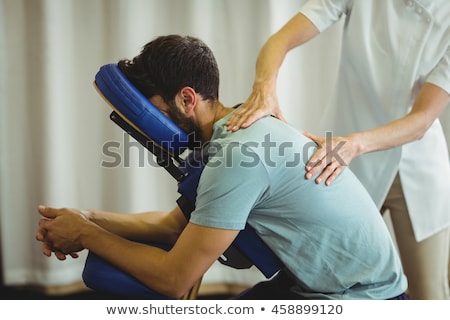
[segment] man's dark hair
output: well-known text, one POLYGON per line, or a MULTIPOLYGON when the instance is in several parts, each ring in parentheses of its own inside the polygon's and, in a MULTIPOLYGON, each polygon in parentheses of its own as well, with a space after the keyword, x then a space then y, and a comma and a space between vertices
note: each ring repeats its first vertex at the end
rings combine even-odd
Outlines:
POLYGON ((191 87, 197 92, 206 100, 217 100, 219 87, 219 71, 214 55, 204 42, 192 36, 167 35, 169 36, 161 36, 146 44, 143 48, 140 54, 131 60, 126 59, 119 61, 118 66, 129 80, 148 98, 150 98, 155 95, 160 95, 166 103, 172 102, 179 90, 185 86, 191 87))

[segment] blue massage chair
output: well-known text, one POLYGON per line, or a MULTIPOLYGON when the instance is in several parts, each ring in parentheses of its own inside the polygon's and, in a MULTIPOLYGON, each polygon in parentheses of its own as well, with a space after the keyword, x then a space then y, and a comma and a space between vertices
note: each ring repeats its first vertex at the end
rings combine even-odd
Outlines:
MULTIPOLYGON (((196 152, 188 149, 188 136, 158 109, 139 91, 133 85, 125 76, 116 64, 108 64, 101 67, 95 77, 94 85, 98 92, 113 109, 109 118, 153 154, 158 164, 166 170, 178 183, 178 192, 180 196, 176 201, 189 221, 190 214, 195 208, 196 190, 201 173, 205 165, 201 156, 196 152)), ((93 253, 89 251, 82 276, 87 287, 97 291, 132 299, 169 299, 146 286, 130 275, 116 268, 93 253)), ((258 269, 269 279, 281 269, 282 263, 259 237, 253 229, 247 224, 246 228, 240 231, 234 242, 223 254, 219 259, 222 264, 238 269, 247 269, 254 265, 258 269)), ((183 298, 188 299, 196 298, 199 284, 183 298)), ((171 248, 153 244, 167 250, 171 248)))

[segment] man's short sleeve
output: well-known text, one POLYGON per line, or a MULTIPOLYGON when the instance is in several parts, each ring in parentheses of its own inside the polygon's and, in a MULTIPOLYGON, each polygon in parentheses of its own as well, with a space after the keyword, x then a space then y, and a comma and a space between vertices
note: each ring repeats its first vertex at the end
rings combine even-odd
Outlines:
POLYGON ((237 143, 231 143, 220 147, 214 156, 210 157, 201 176, 197 191, 196 208, 191 217, 190 222, 205 226, 225 229, 242 230, 245 226, 250 211, 257 205, 269 188, 269 180, 267 172, 262 162, 257 155, 249 148, 244 145, 237 143))
POLYGON ((353 0, 309 0, 301 7, 300 12, 308 18, 316 27, 320 32, 322 32, 340 19, 342 15, 348 12, 352 4, 353 0))

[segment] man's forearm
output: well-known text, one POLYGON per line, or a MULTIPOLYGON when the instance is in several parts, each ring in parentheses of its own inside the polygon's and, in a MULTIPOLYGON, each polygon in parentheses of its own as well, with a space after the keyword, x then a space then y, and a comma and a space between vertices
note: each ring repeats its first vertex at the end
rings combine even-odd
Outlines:
POLYGON ((159 248, 148 245, 137 243, 116 235, 95 224, 92 223, 84 226, 80 236, 80 241, 83 247, 89 250, 118 268, 138 279, 146 285, 164 294, 172 295, 171 290, 172 286, 170 273, 172 272, 171 267, 165 263, 167 252, 159 248))
POLYGON ((149 212, 134 214, 117 213, 98 210, 87 210, 87 215, 88 219, 104 229, 112 233, 130 240, 144 242, 174 243, 182 229, 183 220, 179 219, 177 220, 172 213, 160 212, 149 212))

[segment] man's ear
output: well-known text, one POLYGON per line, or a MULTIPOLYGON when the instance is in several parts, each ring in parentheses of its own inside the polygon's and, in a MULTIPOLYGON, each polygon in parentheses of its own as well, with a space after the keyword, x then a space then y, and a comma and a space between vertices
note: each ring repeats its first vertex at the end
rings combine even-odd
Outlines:
POLYGON ((180 102, 186 114, 187 114, 193 111, 197 105, 198 99, 196 91, 192 88, 188 86, 184 87, 180 90, 179 95, 180 102))

